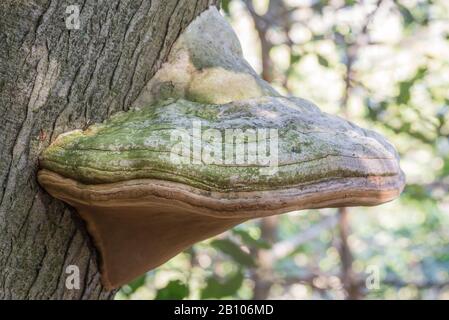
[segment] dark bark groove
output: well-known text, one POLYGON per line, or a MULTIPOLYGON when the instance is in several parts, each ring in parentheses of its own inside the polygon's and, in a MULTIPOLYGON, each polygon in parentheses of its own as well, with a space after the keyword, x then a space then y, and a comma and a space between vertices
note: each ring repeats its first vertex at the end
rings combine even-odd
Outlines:
POLYGON ((60 133, 102 121, 115 112, 128 109, 148 81, 160 67, 177 37, 190 22, 216 0, 95 1, 91 0, 69 1, 42 0, 28 1, 5 0, 0 4, 0 299, 111 299, 115 292, 105 291, 100 282, 96 255, 83 225, 71 208, 49 196, 36 182, 37 157, 60 133), (66 6, 76 4, 80 7, 81 29, 69 30, 65 27, 66 6), (78 265, 81 277, 81 288, 77 290, 65 288, 67 265, 78 265))

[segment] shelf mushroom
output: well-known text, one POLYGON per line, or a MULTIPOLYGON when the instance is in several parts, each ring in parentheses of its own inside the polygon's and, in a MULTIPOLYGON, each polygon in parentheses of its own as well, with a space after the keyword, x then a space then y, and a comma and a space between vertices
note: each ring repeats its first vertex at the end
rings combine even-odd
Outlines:
POLYGON ((300 98, 283 97, 257 76, 242 57, 240 46, 232 30, 213 6, 195 20, 178 39, 166 63, 149 83, 131 111, 118 113, 101 124, 95 124, 84 131, 76 130, 60 135, 41 155, 38 182, 53 196, 75 207, 84 220, 100 254, 102 279, 106 288, 115 288, 160 265, 196 242, 209 238, 247 220, 301 209, 346 206, 376 205, 395 199, 403 190, 404 178, 395 149, 379 134, 359 127, 341 118, 324 113, 311 103, 300 98))

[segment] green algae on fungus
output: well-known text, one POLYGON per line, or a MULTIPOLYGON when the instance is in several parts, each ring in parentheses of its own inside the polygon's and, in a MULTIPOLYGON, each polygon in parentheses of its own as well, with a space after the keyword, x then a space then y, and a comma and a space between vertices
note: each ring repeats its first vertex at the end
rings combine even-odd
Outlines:
MULTIPOLYGON (((339 118, 322 113, 317 108, 304 104, 302 100, 294 98, 264 97, 218 105, 202 104, 181 99, 124 113, 83 132, 78 130, 62 136, 41 154, 40 162, 42 167, 78 181, 91 184, 108 183, 136 179, 159 179, 182 183, 212 191, 257 191, 283 188, 325 180, 347 177, 392 176, 400 174, 396 152, 386 141, 380 140, 373 132, 359 128, 339 118), (246 135, 251 129, 256 133, 262 130, 275 130, 277 137, 276 163, 262 165, 258 163, 236 163, 236 158, 226 159, 226 148, 238 149, 239 145, 233 140, 234 144, 228 147, 225 132, 236 129, 246 138, 242 147, 260 146, 270 148, 270 138, 262 141, 253 140, 257 135, 246 135), (215 128, 219 134, 217 143, 221 155, 214 164, 204 162, 205 149, 213 144, 204 139, 205 131, 215 128), (179 143, 188 151, 190 158, 179 164, 172 162, 173 153, 179 143), (193 145, 193 127, 195 123, 201 126, 200 148, 196 154, 193 145), (180 129, 189 134, 185 142, 173 138, 180 129), (273 174, 261 175, 259 169, 272 166, 273 174)), ((248 149, 242 149, 247 157, 248 149)))

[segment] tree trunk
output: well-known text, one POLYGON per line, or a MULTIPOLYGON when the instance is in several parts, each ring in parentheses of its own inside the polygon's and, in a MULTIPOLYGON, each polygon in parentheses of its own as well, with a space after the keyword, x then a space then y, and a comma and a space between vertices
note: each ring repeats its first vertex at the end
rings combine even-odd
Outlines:
POLYGON ((6 0, 0 2, 0 291, 0 299, 108 299, 114 296, 115 291, 107 291, 102 287, 97 266, 97 257, 82 222, 73 209, 48 195, 36 182, 39 153, 61 133, 102 121, 117 111, 128 110, 144 86, 160 67, 177 37, 194 18, 217 0, 104 1, 82 0, 78 2, 45 0, 25 1, 6 0), (74 11, 66 11, 68 5, 79 5, 80 19, 79 29, 69 29, 75 24, 66 25, 66 20, 74 11), (66 281, 72 270, 69 265, 78 266, 80 273, 80 289, 67 287, 66 281))

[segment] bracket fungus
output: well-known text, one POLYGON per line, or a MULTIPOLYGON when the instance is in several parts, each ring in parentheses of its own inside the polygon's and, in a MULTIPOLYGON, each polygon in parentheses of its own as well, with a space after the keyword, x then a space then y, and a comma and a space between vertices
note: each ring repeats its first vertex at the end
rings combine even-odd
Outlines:
POLYGON ((213 236, 249 219, 303 209, 346 206, 376 205, 395 199, 403 189, 404 179, 396 150, 379 134, 359 127, 341 118, 324 113, 311 103, 299 98, 281 96, 257 75, 243 58, 236 35, 215 8, 211 7, 191 23, 175 44, 166 62, 149 83, 130 111, 119 113, 102 123, 93 125, 84 131, 76 130, 61 135, 41 154, 38 181, 51 195, 72 205, 86 222, 88 230, 100 254, 102 279, 106 287, 114 288, 163 263, 194 243, 213 236))

